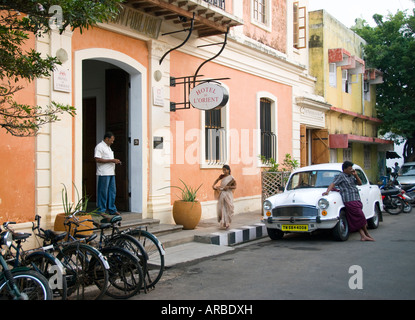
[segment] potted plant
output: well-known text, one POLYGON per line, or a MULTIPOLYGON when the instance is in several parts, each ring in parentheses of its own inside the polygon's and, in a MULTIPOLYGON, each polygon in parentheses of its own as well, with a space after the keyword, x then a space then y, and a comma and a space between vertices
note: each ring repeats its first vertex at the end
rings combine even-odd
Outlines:
POLYGON ((199 190, 202 184, 196 189, 187 185, 180 178, 180 180, 184 187, 174 186, 170 186, 173 188, 178 188, 181 192, 180 200, 176 200, 173 205, 173 218, 176 224, 182 225, 184 230, 191 230, 195 228, 199 222, 201 217, 201 206, 200 202, 196 200, 198 190, 199 190))
MULTIPOLYGON (((77 234, 81 234, 85 235, 92 234, 93 230, 87 231, 81 231, 84 230, 93 229, 92 216, 96 211, 96 209, 91 212, 87 212, 87 207, 89 198, 86 194, 80 199, 78 190, 74 184, 74 188, 77 196, 77 201, 73 203, 69 201, 68 192, 66 187, 63 183, 62 194, 62 201, 64 212, 56 215, 54 225, 54 231, 69 231, 69 226, 64 224, 67 219, 72 220, 76 220, 81 223, 77 228, 77 234)), ((75 225, 71 225, 71 233, 73 233, 75 225)))

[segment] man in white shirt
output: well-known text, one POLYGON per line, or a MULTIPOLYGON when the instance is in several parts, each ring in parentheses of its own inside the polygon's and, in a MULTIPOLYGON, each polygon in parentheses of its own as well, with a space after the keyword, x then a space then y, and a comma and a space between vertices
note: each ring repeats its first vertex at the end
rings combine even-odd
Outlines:
POLYGON ((104 140, 99 143, 95 148, 94 156, 97 166, 98 185, 97 190, 97 205, 99 212, 104 213, 108 212, 109 214, 116 215, 120 215, 115 205, 116 192, 115 175, 115 165, 122 162, 118 159, 114 159, 114 154, 110 146, 114 143, 115 138, 112 132, 107 132, 104 136, 104 140))

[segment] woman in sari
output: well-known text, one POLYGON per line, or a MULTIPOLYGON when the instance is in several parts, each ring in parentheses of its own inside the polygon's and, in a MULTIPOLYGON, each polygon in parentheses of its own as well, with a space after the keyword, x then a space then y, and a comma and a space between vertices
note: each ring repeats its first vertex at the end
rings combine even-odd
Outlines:
POLYGON ((230 167, 228 165, 224 165, 222 169, 224 173, 217 178, 212 186, 214 190, 219 192, 217 207, 217 218, 221 228, 229 229, 230 225, 234 211, 233 198, 233 192, 236 188, 236 182, 232 176, 230 167), (220 187, 215 185, 220 181, 220 187))

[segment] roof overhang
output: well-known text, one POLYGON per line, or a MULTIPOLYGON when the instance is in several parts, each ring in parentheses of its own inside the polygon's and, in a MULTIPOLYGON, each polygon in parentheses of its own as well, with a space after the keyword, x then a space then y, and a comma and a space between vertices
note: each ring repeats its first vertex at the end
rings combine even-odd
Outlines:
POLYGON ((335 49, 330 49, 328 50, 329 58, 329 63, 335 63, 338 67, 342 66, 340 67, 346 66, 351 64, 351 56, 350 52, 349 52, 343 48, 337 48, 335 49))
POLYGON ((197 0, 128 0, 123 3, 129 7, 133 8, 144 13, 174 24, 179 27, 189 28, 191 24, 190 20, 194 17, 194 25, 193 30, 196 31, 199 37, 204 37, 226 33, 229 28, 236 26, 243 25, 243 20, 230 14, 221 8, 209 3, 213 1, 197 0))
POLYGON ((365 144, 369 144, 386 145, 392 147, 393 147, 394 143, 392 140, 387 140, 378 138, 362 136, 355 135, 349 134, 330 134, 329 136, 329 140, 330 148, 334 149, 339 148, 343 149, 348 148, 349 142, 357 142, 365 144))
POLYGON ((329 63, 335 63, 337 67, 342 67, 343 70, 348 70, 352 74, 363 74, 365 71, 365 61, 359 57, 353 56, 346 49, 342 48, 338 48, 334 49, 329 49, 329 63))
POLYGON ((380 70, 371 68, 373 69, 367 69, 365 72, 365 80, 369 82, 371 84, 381 84, 384 82, 383 79, 383 74, 380 70))

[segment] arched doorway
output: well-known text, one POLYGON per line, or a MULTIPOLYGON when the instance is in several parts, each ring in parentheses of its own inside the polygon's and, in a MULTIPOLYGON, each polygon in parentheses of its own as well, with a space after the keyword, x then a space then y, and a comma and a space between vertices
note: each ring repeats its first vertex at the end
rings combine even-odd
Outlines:
POLYGON ((121 159, 123 165, 116 168, 117 188, 117 208, 121 211, 143 213, 146 206, 143 202, 143 195, 146 191, 145 166, 146 161, 143 153, 146 137, 146 128, 145 95, 146 89, 143 80, 147 71, 136 61, 121 53, 106 49, 87 49, 75 52, 75 101, 77 108, 77 118, 75 126, 75 141, 76 145, 75 156, 75 179, 91 196, 91 202, 95 201, 96 180, 93 153, 96 144, 102 140, 105 131, 112 131, 116 137, 116 141, 112 147, 116 157, 121 159))

